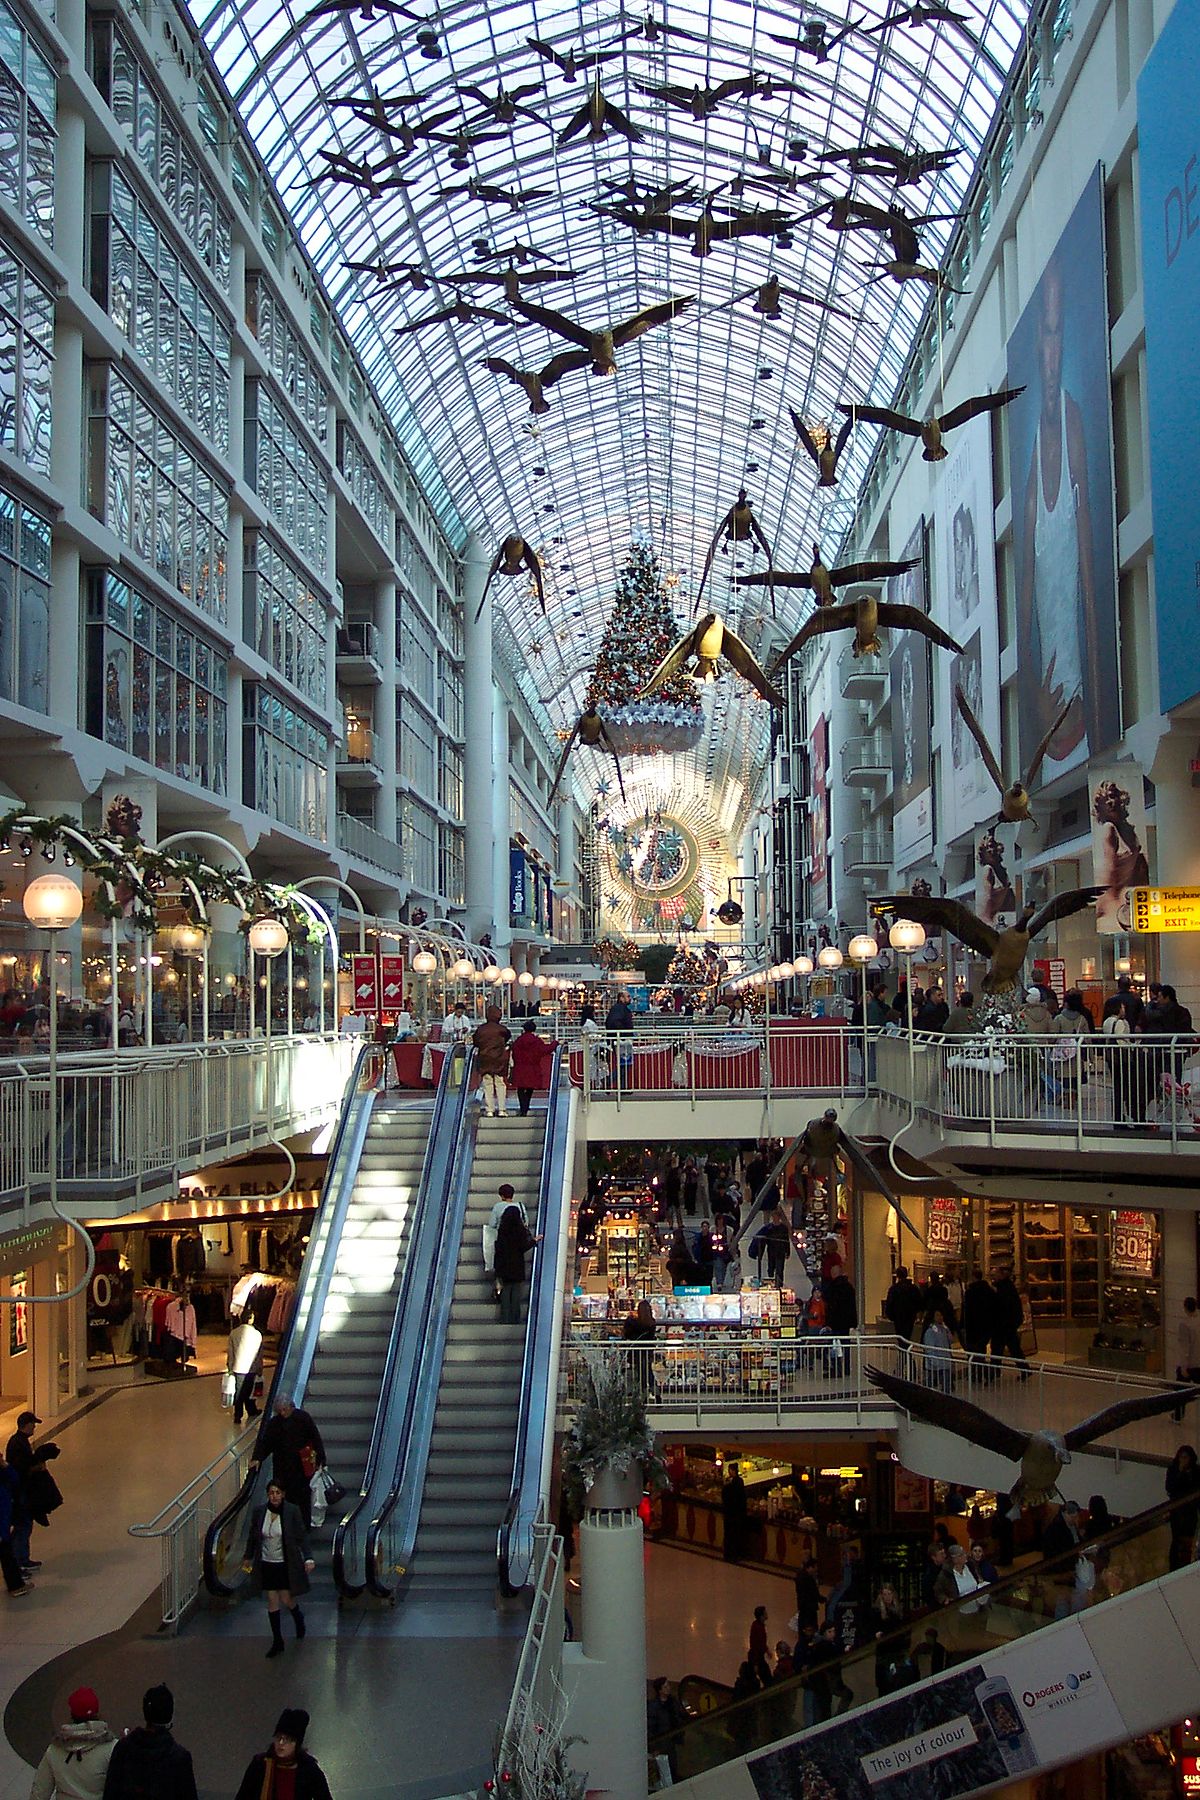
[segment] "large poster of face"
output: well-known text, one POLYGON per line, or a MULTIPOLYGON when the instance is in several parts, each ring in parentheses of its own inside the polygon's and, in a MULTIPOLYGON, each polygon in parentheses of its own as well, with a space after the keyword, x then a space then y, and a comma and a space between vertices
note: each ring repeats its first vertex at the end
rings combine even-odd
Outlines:
POLYGON ((992 744, 1001 737, 990 424, 980 417, 952 435, 947 459, 940 466, 935 496, 934 527, 936 566, 934 617, 963 645, 963 654, 935 651, 937 707, 941 733, 941 764, 944 774, 939 793, 943 835, 949 842, 972 830, 996 810, 997 796, 978 748, 954 700, 959 687, 992 744))
MULTIPOLYGON (((934 829, 930 734, 929 640, 916 631, 899 631, 892 633, 889 663, 891 702, 893 797, 893 859, 898 870, 908 869, 932 851, 934 829)), ((901 560, 916 560, 916 567, 889 580, 887 597, 890 603, 911 605, 923 612, 928 611, 925 559, 925 527, 923 518, 919 519, 901 554, 901 560)))
POLYGON ((1097 932, 1114 936, 1131 930, 1129 888, 1150 884, 1150 873, 1146 849, 1147 829, 1143 780, 1140 765, 1129 763, 1090 772, 1089 787, 1093 857, 1093 882, 1104 890, 1097 899, 1095 913, 1097 932))
POLYGON ((1097 168, 1063 233, 1008 343, 1008 385, 1026 390, 1008 409, 1019 664, 1020 761, 1025 766, 1061 709, 1069 709, 1046 755, 1042 778, 1050 780, 1109 747, 1120 733, 1117 645, 1110 376, 1101 171, 1097 168))

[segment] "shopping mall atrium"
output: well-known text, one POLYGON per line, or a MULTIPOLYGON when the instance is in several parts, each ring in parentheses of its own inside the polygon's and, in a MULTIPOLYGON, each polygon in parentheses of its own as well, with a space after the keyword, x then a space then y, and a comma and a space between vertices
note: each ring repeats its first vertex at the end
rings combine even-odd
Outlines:
POLYGON ((1200 1795, 1200 542, 1190 450, 1200 425, 1200 0, 0 0, 0 1681, 0 1800, 638 1799, 672 1786, 689 1800, 1060 1800, 1200 1795))

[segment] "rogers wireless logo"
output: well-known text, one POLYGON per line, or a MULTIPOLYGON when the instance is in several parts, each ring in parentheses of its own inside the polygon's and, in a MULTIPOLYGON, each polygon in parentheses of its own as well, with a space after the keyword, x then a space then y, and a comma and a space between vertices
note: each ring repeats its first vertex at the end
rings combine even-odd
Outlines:
POLYGON ((1070 1673, 1062 1680, 1037 1690, 1027 1689, 1022 1695, 1022 1701, 1025 1707, 1031 1710, 1043 1702, 1048 1700, 1055 1704, 1062 1704, 1092 1678, 1090 1669, 1078 1674, 1070 1673), (1055 1698, 1062 1695, 1062 1699, 1055 1698))

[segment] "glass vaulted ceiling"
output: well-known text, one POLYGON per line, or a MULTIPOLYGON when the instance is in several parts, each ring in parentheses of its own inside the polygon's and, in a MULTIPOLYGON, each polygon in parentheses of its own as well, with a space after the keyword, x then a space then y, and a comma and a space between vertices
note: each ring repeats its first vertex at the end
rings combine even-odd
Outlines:
MULTIPOLYGON (((689 239, 642 235, 594 210, 631 176, 643 189, 688 184, 676 211, 694 219, 709 193, 730 208, 774 207, 794 216, 840 192, 884 206, 898 195, 889 180, 815 162, 820 151, 867 142, 963 152, 946 169, 898 192, 909 212, 952 213, 964 195, 1029 16, 1028 0, 953 0, 958 20, 869 29, 904 9, 902 0, 826 8, 785 0, 652 0, 648 12, 594 0, 462 0, 327 13, 306 0, 192 0, 199 26, 418 470, 435 467, 488 552, 515 526, 544 557, 548 621, 521 581, 496 581, 502 638, 557 729, 576 718, 620 567, 633 534, 648 534, 688 618, 706 549, 717 523, 744 484, 780 567, 807 567, 814 538, 834 549, 849 525, 876 431, 860 426, 850 442, 837 489, 820 489, 787 412, 838 425, 837 400, 891 401, 930 295, 927 285, 870 279, 866 265, 885 254, 875 233, 830 231, 821 219, 797 224, 786 240, 747 236, 695 258, 689 239), (448 277, 502 271, 514 242, 534 246, 538 266, 568 265, 576 279, 523 289, 523 296, 598 326, 672 296, 696 296, 686 313, 619 352, 616 379, 573 373, 549 391, 550 411, 536 419, 519 389, 480 366, 489 355, 535 370, 566 345, 509 312, 500 287, 449 282, 448 277), (390 116, 415 125, 449 112, 439 131, 488 134, 452 167, 453 144, 425 138, 389 171, 407 182, 377 196, 325 179, 325 152, 378 164, 401 147, 334 98, 371 102, 371 95, 421 97, 390 116), (597 70, 603 91, 644 134, 635 145, 611 129, 600 143, 558 137, 589 93, 589 70, 569 81, 530 41, 610 58, 597 70), (645 86, 709 87, 752 71, 803 90, 728 99, 703 120, 642 91, 645 86), (753 290, 773 275, 808 294, 835 295, 851 319, 785 300, 779 322, 753 311, 753 290), (462 298, 505 315, 505 320, 452 321, 399 337, 396 329, 462 298), (500 123, 460 89, 532 88, 514 122, 500 123), (824 62, 778 42, 823 19, 831 38, 850 20, 853 27, 824 62), (429 276, 428 288, 387 287, 346 262, 414 263, 429 276), (538 195, 518 210, 462 190, 470 180, 538 195), (818 175, 790 193, 769 178, 818 175)), ((681 774, 709 792, 715 822, 738 828, 765 740, 765 706, 729 675, 706 697, 710 729, 681 774)), ((766 634, 763 589, 734 590, 735 569, 763 565, 742 550, 715 562, 711 601, 754 644, 766 634)), ((800 589, 779 593, 780 629, 794 630, 809 603, 800 589)), ((938 222, 922 231, 922 258, 936 264, 954 227, 938 222)))

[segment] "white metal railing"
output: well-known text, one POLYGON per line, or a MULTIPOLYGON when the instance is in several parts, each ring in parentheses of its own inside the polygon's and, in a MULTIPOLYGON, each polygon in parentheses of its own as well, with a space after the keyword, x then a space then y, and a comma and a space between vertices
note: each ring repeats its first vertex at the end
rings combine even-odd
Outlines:
POLYGON ((890 732, 879 731, 869 735, 850 739, 842 747, 841 755, 843 778, 857 772, 891 772, 891 747, 890 732))
POLYGON ((55 1084, 56 1134, 52 1134, 49 1065, 44 1057, 24 1057, 0 1064, 0 1194, 6 1207, 30 1199, 49 1176, 51 1135, 56 1136, 59 1191, 68 1200, 75 1185, 92 1193, 104 1184, 141 1185, 203 1157, 244 1148, 319 1122, 338 1108, 357 1046, 355 1040, 319 1034, 213 1042, 154 1050, 94 1052, 59 1056, 55 1084))
MULTIPOLYGON (((869 1365, 919 1383, 941 1382, 940 1367, 926 1362, 924 1351, 897 1338, 856 1333, 838 1340, 825 1333, 769 1340, 707 1331, 643 1344, 573 1339, 566 1360, 565 1406, 573 1406, 585 1370, 598 1359, 617 1366, 645 1396, 649 1415, 690 1414, 699 1429, 710 1419, 737 1412, 762 1424, 794 1423, 799 1415, 849 1413, 884 1429, 896 1423, 897 1409, 873 1385, 866 1370, 869 1365)), ((950 1391, 1025 1429, 1065 1430, 1131 1391, 1166 1392, 1173 1385, 1158 1378, 1066 1365, 975 1356, 953 1351, 949 1366, 950 1391)), ((1178 1428, 1162 1418, 1151 1418, 1121 1429, 1112 1446, 1120 1451, 1167 1459, 1176 1447, 1178 1428)))
POLYGON ((891 831, 878 830, 850 832, 841 840, 846 868, 885 868, 891 865, 893 849, 893 839, 891 831))
POLYGON ((534 1736, 561 1723, 565 1585, 562 1541, 543 1515, 533 1527, 534 1544, 532 1566, 536 1570, 529 1617, 518 1663, 508 1710, 500 1739, 500 1757, 505 1765, 521 1760, 528 1764, 538 1759, 530 1754, 521 1757, 521 1746, 534 1736))
POLYGON ((916 1035, 911 1050, 906 1037, 885 1039, 876 1047, 876 1090, 953 1129, 996 1136, 1016 1132, 1051 1132, 1075 1137, 1079 1144, 1099 1136, 1112 1143, 1117 1133, 1137 1133, 1168 1146, 1200 1137, 1200 1040, 1193 1035, 1132 1037, 1001 1035, 947 1038, 916 1035))
POLYGON ((203 1564, 203 1549, 206 1532, 216 1515, 231 1502, 244 1483, 259 1424, 251 1423, 196 1477, 149 1522, 129 1526, 129 1536, 159 1540, 161 1551, 160 1601, 163 1627, 175 1632, 198 1596, 203 1564))
POLYGON ((338 848, 388 872, 399 876, 403 874, 403 851, 401 846, 371 826, 344 812, 339 812, 336 820, 338 848))

